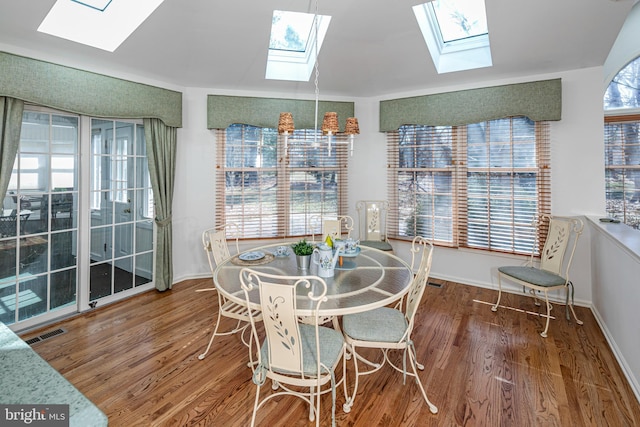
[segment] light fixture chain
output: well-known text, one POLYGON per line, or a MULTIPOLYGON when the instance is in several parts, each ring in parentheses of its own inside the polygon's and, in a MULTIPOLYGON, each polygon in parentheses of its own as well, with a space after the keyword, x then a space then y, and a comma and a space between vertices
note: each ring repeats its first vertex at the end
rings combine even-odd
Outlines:
POLYGON ((315 52, 315 93, 315 105, 314 128, 314 145, 317 145, 318 123, 319 99, 319 75, 318 52, 318 29, 319 25, 318 4, 318 0, 316 0, 315 5, 315 14, 314 18, 315 30, 315 40, 314 44, 315 52))

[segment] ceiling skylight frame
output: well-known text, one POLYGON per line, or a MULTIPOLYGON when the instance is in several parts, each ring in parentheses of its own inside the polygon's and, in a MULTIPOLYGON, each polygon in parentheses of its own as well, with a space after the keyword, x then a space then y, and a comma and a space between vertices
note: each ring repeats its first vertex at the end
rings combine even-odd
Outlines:
POLYGON ((115 51, 158 7, 165 0, 104 0, 101 6, 96 1, 86 0, 57 0, 38 28, 39 32, 51 35, 111 52, 115 51))
POLYGON ((490 42, 488 33, 463 38, 447 42, 443 40, 442 32, 431 1, 413 7, 413 11, 426 43, 436 69, 439 74, 451 72, 468 70, 492 66, 490 42))
POLYGON ((94 0, 70 0, 77 3, 88 7, 99 11, 104 12, 107 7, 109 6, 112 1, 113 0, 100 0, 102 1, 94 0), (99 6, 96 4, 100 2, 104 5, 99 6))
MULTIPOLYGON (((269 48, 265 75, 265 79, 295 81, 309 81, 316 62, 316 41, 315 20, 312 20, 311 26, 305 49, 304 51, 297 51, 273 48, 269 48)), ((318 22, 318 28, 317 35, 318 39, 317 48, 319 54, 331 20, 331 16, 325 15, 314 15, 318 22)))

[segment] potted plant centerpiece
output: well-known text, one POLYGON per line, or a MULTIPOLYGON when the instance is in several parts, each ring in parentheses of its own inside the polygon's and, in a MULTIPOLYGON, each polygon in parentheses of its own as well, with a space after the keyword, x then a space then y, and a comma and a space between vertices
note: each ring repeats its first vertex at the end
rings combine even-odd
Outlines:
POLYGON ((309 269, 312 252, 313 254, 314 247, 311 243, 306 241, 306 239, 303 239, 291 245, 296 258, 298 269, 305 270, 309 269))

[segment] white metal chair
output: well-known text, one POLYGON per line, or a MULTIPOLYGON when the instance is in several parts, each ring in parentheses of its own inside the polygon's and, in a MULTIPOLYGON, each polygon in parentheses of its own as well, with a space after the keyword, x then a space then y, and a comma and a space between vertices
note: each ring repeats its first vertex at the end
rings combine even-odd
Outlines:
POLYGON ((411 337, 417 311, 426 286, 431 266, 433 247, 432 243, 419 236, 414 239, 414 244, 421 247, 422 253, 418 269, 404 303, 404 311, 397 308, 384 307, 365 312, 347 315, 343 316, 342 328, 346 343, 354 363, 355 373, 355 382, 352 394, 348 395, 346 377, 344 383, 346 401, 343 408, 346 413, 350 412, 358 390, 359 376, 367 375, 377 371, 387 363, 396 370, 403 373, 403 378, 406 382, 406 375, 414 377, 424 399, 432 413, 437 413, 437 407, 430 402, 418 375, 418 369, 423 370, 424 366, 417 362, 415 347, 411 337), (381 348, 383 355, 383 361, 379 365, 370 362, 358 355, 357 348, 381 348), (388 357, 388 350, 403 350, 403 364, 402 368, 395 365, 388 357), (358 364, 359 360, 374 368, 360 373, 358 364), (407 354, 412 372, 407 372, 407 354))
MULTIPOLYGON (((216 291, 218 298, 218 314, 214 329, 205 351, 198 356, 200 360, 204 359, 209 351, 216 336, 221 336, 230 335, 241 331, 241 338, 244 344, 249 346, 244 337, 244 333, 249 325, 249 310, 244 306, 231 301, 224 297, 221 293, 217 291, 214 284, 214 288, 200 289, 196 292, 209 291, 216 291), (238 320, 237 324, 232 330, 224 332, 218 332, 222 316, 238 320)), ((205 230, 202 234, 202 243, 207 256, 213 281, 213 273, 217 265, 226 260, 232 256, 227 243, 227 230, 230 230, 230 237, 234 241, 235 253, 239 253, 239 230, 236 224, 232 223, 228 223, 223 225, 205 230)), ((258 319, 261 317, 260 313, 254 313, 254 317, 258 319)))
POLYGON ((389 203, 384 200, 361 200, 356 203, 356 208, 358 212, 359 226, 359 237, 361 246, 367 246, 386 251, 393 251, 393 248, 387 239, 388 235, 387 230, 387 215, 389 208, 389 203))
POLYGON ((335 425, 335 412, 336 388, 339 384, 335 377, 335 370, 344 353, 345 345, 342 334, 336 330, 318 325, 318 314, 322 304, 326 299, 327 286, 324 280, 316 276, 282 276, 260 272, 244 267, 240 273, 241 284, 245 294, 247 305, 251 304, 250 294, 259 291, 265 336, 264 342, 260 345, 256 324, 257 318, 250 317, 252 340, 256 344, 257 364, 253 376, 253 381, 257 386, 251 426, 255 425, 257 411, 268 400, 284 395, 293 395, 307 402, 310 406, 309 419, 319 425, 320 395, 328 392, 332 393, 332 425, 335 425), (316 321, 311 324, 300 323, 300 308, 308 310, 304 314, 308 315, 310 309, 316 321), (260 400, 260 390, 267 378, 271 379, 273 392, 260 400), (322 389, 326 384, 330 384, 330 388, 322 389))
POLYGON ((566 289, 566 318, 570 321, 569 308, 573 314, 577 324, 582 325, 582 321, 577 318, 573 304, 573 284, 569 278, 569 271, 579 237, 584 227, 583 221, 578 218, 573 218, 543 215, 540 221, 548 221, 548 234, 540 256, 539 267, 534 267, 534 253, 537 245, 533 245, 533 249, 528 262, 525 266, 504 266, 498 268, 498 298, 491 310, 496 312, 500 302, 502 290, 501 280, 504 278, 519 284, 528 289, 535 300, 536 305, 539 305, 537 292, 543 292, 547 311, 545 329, 541 334, 542 338, 547 336, 552 305, 549 301, 548 292, 561 289, 566 289), (568 261, 564 262, 567 250, 569 254, 568 261), (571 288, 571 301, 569 301, 569 292, 571 288))
POLYGON ((328 234, 332 240, 343 238, 343 230, 345 230, 347 238, 350 237, 354 227, 354 221, 352 217, 346 215, 334 217, 324 217, 320 215, 312 215, 309 219, 309 227, 312 237, 312 242, 316 242, 315 235, 321 233, 322 238, 319 242, 324 242, 328 234))

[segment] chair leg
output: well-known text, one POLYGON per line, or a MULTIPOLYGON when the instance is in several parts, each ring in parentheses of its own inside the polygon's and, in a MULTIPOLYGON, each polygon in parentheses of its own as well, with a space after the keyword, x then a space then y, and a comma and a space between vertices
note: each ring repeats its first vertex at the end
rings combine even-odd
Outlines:
POLYGON ((221 316, 220 311, 218 311, 217 322, 216 320, 216 325, 210 339, 208 344, 204 352, 199 355, 198 358, 199 360, 203 360, 206 356, 211 347, 214 340, 217 334, 217 330, 218 330, 220 324, 221 316))
POLYGON ((545 289, 544 293, 546 306, 547 310, 546 325, 544 330, 541 334, 541 336, 545 338, 547 337, 547 333, 550 321, 550 314, 552 307, 548 297, 548 293, 545 289))
POLYGON ((251 423, 251 427, 254 427, 255 425, 256 416, 259 404, 260 387, 261 387, 258 383, 256 386, 256 396, 255 398, 253 411, 251 423))
MULTIPOLYGON (((572 312, 577 324, 582 326, 584 322, 579 319, 576 314, 574 308, 574 290, 573 283, 569 280, 567 288, 566 305, 570 310, 572 312), (571 288, 571 300, 569 303, 569 288, 571 288)), ((570 320, 569 314, 567 310, 567 320, 570 320)))
POLYGON ((426 392, 424 388, 418 375, 416 363, 416 356, 409 346, 407 350, 409 354, 409 361, 413 371, 414 376, 423 396, 423 397, 429 408, 431 413, 436 414, 438 411, 437 407, 428 399, 426 392))
MULTIPOLYGON (((343 380, 344 389, 345 397, 345 402, 343 405, 343 410, 346 414, 350 412, 357 392, 358 386, 359 375, 358 366, 358 356, 354 346, 351 346, 351 351, 353 362, 354 362, 355 380, 353 392, 351 396, 348 395, 346 376, 343 380)), ((345 375, 346 373, 346 367, 345 369, 345 375)))
POLYGON ((498 277, 498 287, 499 285, 498 293, 498 297, 496 302, 491 308, 491 310, 496 313, 501 299, 501 290, 502 292, 501 285, 501 277, 499 272, 498 277))
MULTIPOLYGON (((207 347, 203 353, 198 356, 198 360, 203 360, 206 356, 210 349, 216 336, 220 336, 234 334, 240 331, 244 332, 249 325, 242 325, 243 321, 239 320, 234 329, 230 331, 221 333, 217 332, 219 328, 221 318, 221 314, 222 313, 218 312, 218 316, 217 318, 216 325, 210 339, 207 347)), ((242 336, 242 340, 245 345, 249 346, 245 341, 245 340, 242 336)))
MULTIPOLYGON (((309 421, 313 421, 312 422, 316 420, 314 407, 316 403, 315 402, 315 387, 311 386, 313 387, 310 387, 309 406, 309 421)), ((319 394, 318 392, 318 396, 319 398, 319 394)), ((319 422, 319 418, 318 416, 318 420, 319 422)))

